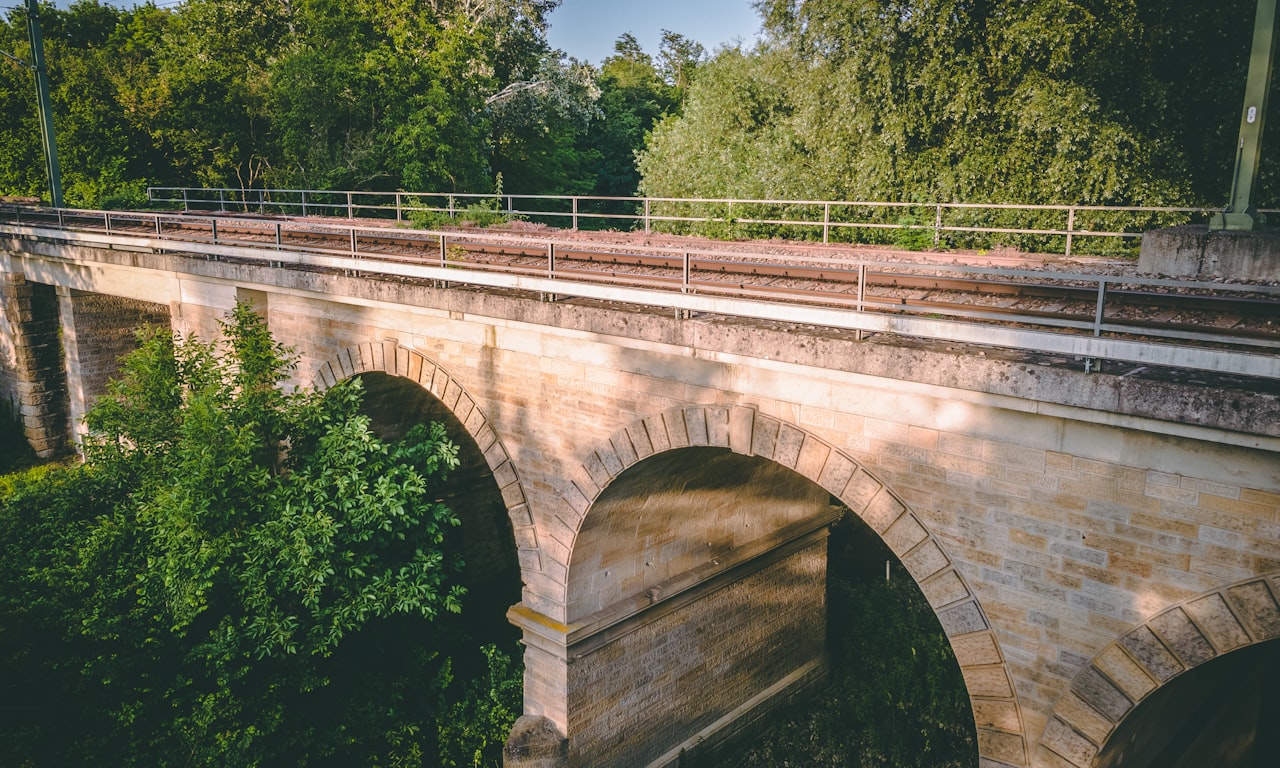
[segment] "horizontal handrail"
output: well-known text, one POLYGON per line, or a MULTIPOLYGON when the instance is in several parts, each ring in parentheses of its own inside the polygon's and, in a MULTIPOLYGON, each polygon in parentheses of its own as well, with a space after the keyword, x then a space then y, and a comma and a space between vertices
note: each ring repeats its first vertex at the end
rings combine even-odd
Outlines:
POLYGON ((1138 329, 1104 318, 1111 292, 1118 286, 1176 287, 1180 289, 1257 295, 1280 303, 1280 286, 1222 283, 871 260, 852 250, 815 257, 670 247, 593 244, 587 247, 668 256, 681 267, 680 276, 662 277, 566 271, 555 254, 584 248, 583 242, 470 232, 416 231, 326 223, 180 214, 77 210, 0 206, 0 230, 14 235, 129 248, 255 259, 269 263, 330 267, 354 274, 369 273, 422 277, 443 282, 538 291, 551 295, 596 298, 688 311, 811 324, 860 331, 897 333, 910 336, 1154 365, 1164 365, 1280 379, 1280 341, 1167 329, 1138 329), (1004 279, 1033 278, 1046 284, 1093 286, 1098 311, 1092 320, 994 314, 978 306, 910 311, 865 292, 867 269, 914 273, 962 274, 1004 279), (832 306, 828 297, 772 296, 766 288, 735 290, 693 279, 693 261, 704 257, 758 266, 763 262, 833 265, 856 281, 858 292, 832 306), (524 265, 513 269, 468 263, 451 255, 451 246, 477 242, 525 245, 546 254, 541 265, 524 265), (361 248, 361 240, 400 238, 424 249, 412 257, 361 248), (341 245, 286 243, 284 234, 339 234, 341 245), (1144 338, 1115 338, 1104 334, 1162 338, 1183 344, 1156 343, 1144 338), (1188 342, 1224 347, 1204 350, 1188 342), (243 231, 258 232, 261 239, 250 239, 243 231), (1009 327, 1017 322, 1036 328, 1009 327))
POLYGON ((939 246, 945 233, 965 235, 1020 235, 1062 239, 1062 254, 1070 256, 1078 238, 1140 239, 1155 215, 1165 217, 1161 227, 1202 220, 1221 209, 1208 207, 945 202, 849 201, 798 199, 636 197, 486 193, 226 188, 148 187, 150 202, 180 206, 186 211, 209 210, 332 216, 393 218, 400 222, 419 214, 438 215, 452 219, 472 213, 540 219, 578 229, 583 221, 618 223, 650 233, 656 224, 722 224, 795 228, 821 234, 821 242, 830 243, 834 234, 882 230, 914 231, 932 238, 933 247, 939 246), (948 220, 948 214, 972 213, 1025 214, 1021 223, 985 225, 948 220), (1130 225, 1118 227, 1099 221, 1098 217, 1130 216, 1130 225), (929 221, 892 216, 895 211, 927 212, 929 221), (1061 220, 1050 226, 1032 220, 1032 216, 1059 213, 1061 220), (784 215, 759 215, 768 207, 784 215), (603 210, 627 205, 629 211, 603 210))

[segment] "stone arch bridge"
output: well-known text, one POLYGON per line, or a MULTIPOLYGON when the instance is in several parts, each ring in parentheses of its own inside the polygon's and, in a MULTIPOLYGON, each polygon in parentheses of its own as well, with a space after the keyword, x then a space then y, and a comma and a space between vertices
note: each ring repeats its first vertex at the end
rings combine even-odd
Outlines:
POLYGON ((272 332, 301 355, 298 383, 323 386, 357 375, 375 383, 389 413, 414 397, 447 419, 478 481, 490 488, 499 547, 518 568, 522 591, 507 617, 524 633, 525 713, 507 747, 511 766, 660 766, 733 734, 821 679, 825 670, 825 537, 840 505, 856 513, 897 554, 934 609, 954 649, 973 709, 981 767, 1081 768, 1115 764, 1124 745, 1161 738, 1132 727, 1140 705, 1199 666, 1280 637, 1280 411, 1275 380, 1221 380, 1161 370, 1087 373, 1067 359, 886 336, 863 340, 821 327, 683 313, 579 297, 548 301, 536 291, 288 268, 273 253, 249 254, 127 237, 78 238, 61 231, 0 227, 2 392, 40 450, 56 451, 105 382, 140 321, 210 338, 233 303, 247 300, 267 316, 272 332))

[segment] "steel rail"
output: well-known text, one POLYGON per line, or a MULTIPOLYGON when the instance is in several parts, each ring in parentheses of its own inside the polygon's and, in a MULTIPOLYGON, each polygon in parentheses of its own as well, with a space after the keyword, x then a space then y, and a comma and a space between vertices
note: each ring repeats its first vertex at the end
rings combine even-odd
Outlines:
MULTIPOLYGON (((818 325, 864 332, 884 332, 1045 352, 1280 378, 1280 357, 1235 348, 1273 349, 1275 342, 1231 335, 1146 329, 1137 335, 1228 346, 1218 350, 1106 337, 1102 334, 1134 333, 1134 329, 1096 317, 1091 321, 1001 313, 982 306, 908 308, 905 302, 864 295, 819 296, 798 303, 797 291, 738 286, 691 279, 689 266, 695 251, 682 251, 684 271, 681 278, 647 276, 558 268, 552 255, 558 245, 567 249, 576 244, 542 241, 549 258, 545 268, 481 265, 448 257, 448 246, 455 233, 422 231, 416 235, 438 241, 440 256, 434 264, 389 258, 389 254, 359 250, 359 234, 377 237, 380 232, 308 223, 308 232, 347 232, 347 249, 282 244, 280 222, 223 220, 222 232, 239 227, 274 233, 275 243, 220 241, 217 217, 210 217, 208 237, 176 236, 164 228, 193 225, 193 216, 75 211, 40 214, 44 219, 57 218, 62 228, 2 223, 0 230, 14 235, 85 244, 201 254, 211 258, 228 257, 338 269, 351 273, 378 273, 481 286, 534 290, 547 295, 619 301, 677 310, 818 325), (1015 327, 1016 322, 1038 327, 1055 326, 1079 333, 1056 333, 1015 327), (121 231, 126 222, 141 230, 135 234, 121 231), (962 319, 918 316, 922 312, 962 319), (75 225, 73 221, 93 222, 93 226, 75 225), (967 322, 972 319, 988 320, 986 324, 967 322)), ((1020 274, 1097 283, 1100 306, 1108 284, 1151 283, 1225 290, 1225 285, 1068 274, 981 269, 976 271, 997 274, 1020 274)), ((858 262, 860 273, 868 266, 903 266, 858 262)), ((649 248, 650 253, 671 253, 673 249, 649 248)), ((1269 295, 1280 295, 1280 289, 1262 287, 1269 295)), ((945 265, 942 271, 966 271, 945 265)), ((1252 292, 1258 286, 1234 286, 1252 292)), ((921 270, 937 266, 907 265, 921 270)))

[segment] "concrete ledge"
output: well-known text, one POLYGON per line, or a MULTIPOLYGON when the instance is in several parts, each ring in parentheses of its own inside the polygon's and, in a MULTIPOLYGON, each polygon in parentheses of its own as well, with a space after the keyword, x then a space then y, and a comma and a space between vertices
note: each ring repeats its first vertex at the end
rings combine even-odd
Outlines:
POLYGON ((1245 281, 1280 281, 1280 231, 1210 231, 1206 225, 1185 225, 1152 231, 1143 235, 1138 268, 1144 274, 1203 280, 1222 279, 1245 281))

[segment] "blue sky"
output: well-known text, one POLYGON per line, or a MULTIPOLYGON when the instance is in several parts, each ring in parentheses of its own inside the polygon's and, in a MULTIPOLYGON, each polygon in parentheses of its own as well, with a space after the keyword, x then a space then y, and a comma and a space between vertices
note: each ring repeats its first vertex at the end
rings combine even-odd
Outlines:
POLYGON ((579 59, 598 64, 613 52, 613 43, 622 34, 628 32, 634 35, 648 54, 656 55, 662 29, 668 29, 701 43, 710 53, 720 46, 739 39, 748 46, 756 39, 760 26, 760 20, 749 0, 642 0, 638 2, 620 2, 616 0, 565 0, 550 16, 549 40, 552 45, 579 59))
MULTIPOLYGON (((760 27, 759 18, 749 0, 646 0, 622 2, 618 0, 565 0, 550 16, 549 38, 551 45, 579 59, 598 64, 613 52, 613 44, 621 34, 628 32, 634 35, 648 54, 656 56, 662 29, 667 29, 699 42, 711 53, 719 46, 739 40, 748 46, 756 39, 760 27)), ((23 0, 0 0, 0 6, 20 6, 23 0)), ((126 6, 136 4, 131 0, 107 0, 114 5, 126 6)), ((55 0, 59 7, 69 6, 72 0, 55 0)), ((155 0, 159 6, 173 4, 171 0, 155 0)))

